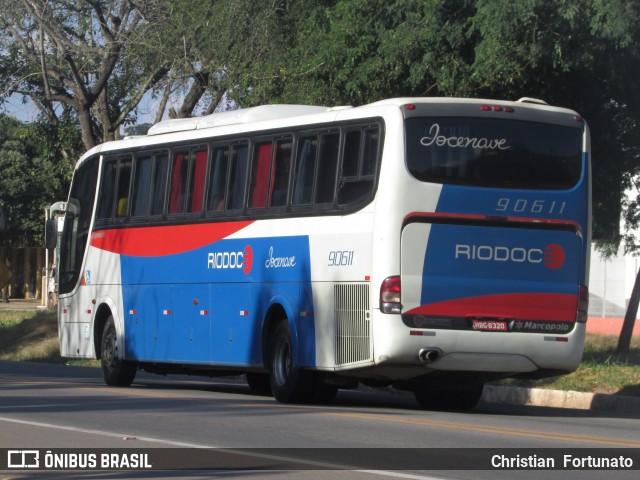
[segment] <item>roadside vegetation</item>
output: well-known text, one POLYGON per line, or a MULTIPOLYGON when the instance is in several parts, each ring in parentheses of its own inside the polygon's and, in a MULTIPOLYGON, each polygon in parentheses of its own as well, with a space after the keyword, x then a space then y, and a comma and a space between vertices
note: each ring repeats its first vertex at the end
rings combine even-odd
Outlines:
MULTIPOLYGON (((569 375, 532 381, 506 379, 497 384, 504 385, 626 395, 640 396, 640 337, 633 337, 629 356, 616 355, 617 336, 587 335, 586 345, 582 363, 577 371, 569 375)), ((0 360, 60 363, 79 365, 99 366, 97 361, 61 359, 58 348, 57 322, 55 311, 0 311, 0 360)))
POLYGON ((632 338, 630 351, 628 355, 617 355, 616 350, 618 342, 618 337, 613 335, 608 336, 588 334, 585 343, 585 350, 582 362, 578 370, 568 375, 537 380, 519 380, 511 379, 497 382, 498 385, 506 385, 535 388, 540 388, 598 393, 640 396, 640 337, 636 336, 632 338))
POLYGON ((0 311, 0 360, 60 363, 79 365, 98 365, 97 361, 76 360, 70 361, 61 357, 59 352, 56 313, 50 310, 28 311, 8 311, 0 311))

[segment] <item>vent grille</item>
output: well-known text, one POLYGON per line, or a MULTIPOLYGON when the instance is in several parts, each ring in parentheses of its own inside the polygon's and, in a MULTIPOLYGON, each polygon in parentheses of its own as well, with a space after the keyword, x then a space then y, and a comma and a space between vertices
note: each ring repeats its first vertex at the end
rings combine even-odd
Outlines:
POLYGON ((369 288, 369 283, 341 283, 334 285, 334 301, 336 326, 335 351, 336 366, 340 366, 369 361, 372 359, 370 331, 369 288))

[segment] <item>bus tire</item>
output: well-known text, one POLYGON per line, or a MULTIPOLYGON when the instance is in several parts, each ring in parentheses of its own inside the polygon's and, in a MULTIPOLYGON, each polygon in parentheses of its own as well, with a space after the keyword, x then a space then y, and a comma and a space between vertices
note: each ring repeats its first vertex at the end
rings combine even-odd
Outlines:
POLYGON ((105 383, 110 386, 130 386, 135 378, 137 367, 135 363, 124 361, 118 357, 120 339, 118 338, 114 323, 113 316, 109 316, 104 327, 101 343, 101 366, 105 383))
POLYGON ((479 401, 481 397, 484 385, 482 382, 462 384, 432 384, 427 382, 423 382, 414 388, 414 395, 417 402, 421 408, 433 410, 469 410, 475 407, 479 401))
POLYGON ((292 403, 305 402, 311 390, 311 385, 309 373, 304 371, 298 366, 294 365, 293 356, 293 349, 290 331, 287 321, 281 321, 269 338, 268 358, 269 360, 269 374, 271 390, 274 397, 278 402, 285 403, 292 403))

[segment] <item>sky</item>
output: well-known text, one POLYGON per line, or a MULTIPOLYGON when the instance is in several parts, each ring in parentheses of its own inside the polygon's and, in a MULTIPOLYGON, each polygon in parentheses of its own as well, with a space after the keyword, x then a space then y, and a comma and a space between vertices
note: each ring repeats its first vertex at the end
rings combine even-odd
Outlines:
POLYGON ((8 98, 0 107, 0 112, 10 115, 23 122, 32 122, 37 118, 39 111, 31 101, 23 103, 20 98, 14 95, 14 96, 8 98))
MULTIPOLYGON (((13 95, 6 100, 0 107, 0 113, 4 113, 14 117, 20 121, 29 123, 36 120, 40 112, 30 99, 23 103, 21 96, 13 95)), ((153 99, 149 92, 143 99, 140 104, 137 124, 150 123, 154 123, 156 114, 160 101, 157 99, 153 99)), ((170 101, 168 108, 172 106, 170 101)))

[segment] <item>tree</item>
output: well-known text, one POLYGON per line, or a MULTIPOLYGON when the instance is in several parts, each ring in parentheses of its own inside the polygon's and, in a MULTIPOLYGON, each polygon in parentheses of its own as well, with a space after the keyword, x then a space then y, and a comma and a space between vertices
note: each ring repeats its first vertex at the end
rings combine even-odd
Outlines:
POLYGON ((72 158, 80 151, 79 135, 71 131, 66 139, 63 132, 53 130, 52 126, 38 122, 27 125, 7 116, 0 115, 0 187, 0 207, 5 217, 5 230, 0 235, 3 245, 24 246, 43 244, 43 209, 58 199, 66 197, 73 168, 72 158), (69 162, 59 162, 58 152, 62 150, 69 152, 69 162))
POLYGON ((143 59, 129 54, 133 44, 142 44, 147 27, 163 17, 156 1, 148 0, 135 3, 128 0, 101 1, 79 0, 62 0, 54 2, 37 0, 0 0, 0 48, 4 52, 0 64, 0 84, 4 85, 0 91, 4 97, 16 94, 29 98, 49 121, 58 122, 61 116, 77 118, 85 148, 89 149, 100 142, 115 139, 119 126, 130 120, 142 98, 169 70, 161 56, 156 55, 143 59))
MULTIPOLYGON (((640 239, 635 236, 636 232, 640 232, 640 162, 637 161, 635 171, 631 173, 631 181, 632 187, 629 191, 629 195, 626 200, 624 207, 624 213, 625 231, 624 240, 625 252, 636 255, 640 254, 640 239)), ((621 355, 628 355, 630 348, 631 340, 640 302, 640 268, 637 273, 628 306, 625 315, 617 347, 617 353, 621 355)))
MULTIPOLYGON (((177 97, 179 105, 168 110, 171 118, 181 118, 211 113, 218 108, 226 108, 225 101, 247 104, 244 100, 257 83, 253 81, 255 75, 262 75, 260 70, 284 55, 280 19, 286 0, 273 0, 269 2, 257 2, 253 0, 241 0, 194 2, 187 0, 165 0, 164 10, 167 16, 167 24, 156 24, 150 28, 149 35, 154 39, 146 41, 149 54, 170 51, 175 52, 171 59, 171 71, 154 89, 154 94, 161 99, 157 121, 163 113, 169 96, 177 97)), ((263 103, 269 101, 268 95, 262 97, 263 103)))

